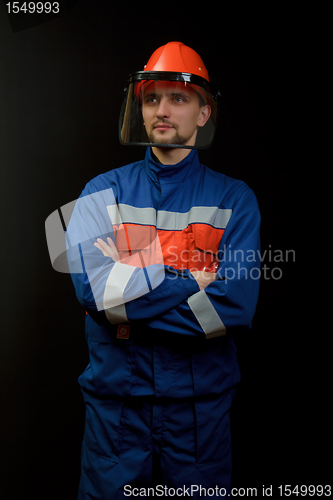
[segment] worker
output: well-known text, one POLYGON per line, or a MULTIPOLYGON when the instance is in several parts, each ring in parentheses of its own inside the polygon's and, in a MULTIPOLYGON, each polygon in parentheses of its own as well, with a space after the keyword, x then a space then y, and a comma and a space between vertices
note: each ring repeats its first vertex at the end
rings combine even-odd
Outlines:
POLYGON ((143 70, 130 75, 118 124, 121 144, 146 146, 144 159, 101 174, 88 182, 76 204, 66 233, 68 262, 77 297, 86 312, 86 337, 89 349, 89 363, 79 380, 86 408, 86 418, 82 449, 79 500, 112 500, 134 496, 176 496, 184 498, 218 498, 231 492, 231 471, 230 408, 241 377, 234 340, 240 331, 250 330, 257 302, 260 276, 259 239, 260 215, 254 192, 244 183, 208 168, 199 162, 198 150, 210 146, 215 135, 218 111, 218 96, 212 93, 207 69, 197 52, 180 42, 169 42, 154 52, 143 70))

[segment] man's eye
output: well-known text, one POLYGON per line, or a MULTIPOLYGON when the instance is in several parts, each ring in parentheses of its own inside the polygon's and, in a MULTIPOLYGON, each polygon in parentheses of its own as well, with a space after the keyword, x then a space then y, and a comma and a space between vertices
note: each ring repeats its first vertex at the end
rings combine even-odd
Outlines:
POLYGON ((177 103, 186 102, 186 98, 184 96, 178 95, 174 95, 176 96, 173 96, 174 101, 179 102, 177 103))
POLYGON ((147 96, 146 98, 145 96, 144 102, 148 104, 153 103, 155 103, 157 101, 156 96, 147 96))

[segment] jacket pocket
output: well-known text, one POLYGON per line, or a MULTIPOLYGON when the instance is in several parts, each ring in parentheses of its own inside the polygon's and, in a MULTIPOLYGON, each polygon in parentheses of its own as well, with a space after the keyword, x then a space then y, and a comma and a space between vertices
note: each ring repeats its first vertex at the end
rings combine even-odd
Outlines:
POLYGON ((82 389, 90 392, 100 397, 110 397, 114 396, 125 397, 130 394, 130 382, 132 370, 133 344, 133 339, 117 338, 117 327, 98 326, 88 314, 86 317, 86 335, 88 343, 90 363, 88 367, 79 378, 79 383, 82 389))
POLYGON ((156 263, 163 263, 163 259, 161 247, 157 233, 156 227, 147 225, 133 224, 122 224, 113 227, 115 235, 116 245, 120 260, 123 263, 137 267, 143 268, 156 263))
POLYGON ((119 433, 123 404, 123 399, 104 399, 98 398, 82 390, 86 408, 86 416, 84 436, 84 444, 90 453, 103 460, 116 463, 118 462, 119 452, 119 433))
POLYGON ((197 467, 204 467, 224 460, 228 461, 231 457, 230 417, 230 409, 233 397, 231 392, 224 395, 196 398, 194 403, 196 424, 196 461, 197 467))
POLYGON ((218 258, 218 250, 220 242, 224 232, 224 230, 215 228, 205 224, 193 224, 192 228, 193 234, 193 240, 190 258, 189 269, 216 273, 219 265, 218 258))

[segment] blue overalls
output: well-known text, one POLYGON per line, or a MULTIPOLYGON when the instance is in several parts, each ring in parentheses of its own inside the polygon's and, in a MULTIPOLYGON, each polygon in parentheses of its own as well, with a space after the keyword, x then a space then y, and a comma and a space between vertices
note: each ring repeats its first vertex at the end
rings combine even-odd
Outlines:
POLYGON ((254 193, 243 182, 229 178, 202 165, 195 149, 178 165, 163 166, 153 161, 149 147, 144 160, 100 175, 87 184, 76 205, 67 232, 69 265, 77 296, 86 311, 86 337, 89 349, 90 363, 79 379, 86 406, 86 423, 82 449, 82 470, 78 500, 98 499, 105 500, 135 496, 173 496, 200 498, 210 487, 211 498, 220 498, 223 491, 230 492, 231 469, 229 411, 240 376, 235 346, 232 337, 237 330, 250 328, 258 296, 260 271, 259 212, 254 193), (105 256, 93 245, 97 238, 111 237, 119 252, 119 260, 105 256), (201 291, 190 273, 194 269, 217 272, 217 279, 201 291))

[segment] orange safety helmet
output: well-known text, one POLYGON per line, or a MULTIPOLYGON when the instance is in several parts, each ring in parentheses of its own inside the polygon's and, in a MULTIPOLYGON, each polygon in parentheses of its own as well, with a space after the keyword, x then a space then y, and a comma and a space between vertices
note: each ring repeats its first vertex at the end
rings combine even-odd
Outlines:
MULTIPOLYGON (((206 80, 207 84, 209 84, 209 75, 203 61, 197 52, 192 49, 181 42, 170 42, 155 50, 145 66, 143 71, 148 72, 152 71, 176 73, 192 75, 196 75, 206 80)), ((144 81, 142 81, 136 84, 135 93, 140 101, 142 88, 144 81)), ((192 85, 193 88, 197 91, 206 99, 207 97, 202 94, 200 87, 192 85)))
POLYGON ((169 71, 173 72, 194 74, 203 78, 209 82, 209 77, 208 72, 199 54, 189 47, 180 42, 170 42, 156 49, 143 69, 146 71, 169 71))
POLYGON ((153 144, 149 142, 143 123, 141 111, 142 93, 146 86, 156 80, 182 82, 194 89, 201 96, 203 104, 209 104, 211 108, 211 116, 207 123, 198 134, 195 146, 189 146, 170 144, 166 147, 201 148, 208 148, 211 144, 215 133, 217 118, 217 102, 218 92, 214 97, 211 92, 208 72, 199 54, 191 48, 180 42, 172 41, 155 50, 144 67, 143 71, 138 71, 129 75, 128 85, 125 89, 126 94, 120 116, 119 127, 119 137, 121 143, 127 145, 131 144, 135 145, 166 146, 165 144, 153 144))

